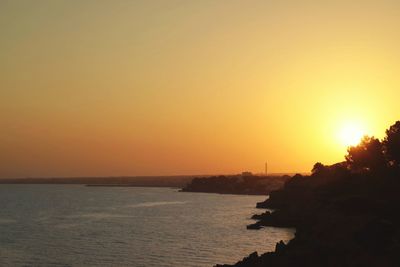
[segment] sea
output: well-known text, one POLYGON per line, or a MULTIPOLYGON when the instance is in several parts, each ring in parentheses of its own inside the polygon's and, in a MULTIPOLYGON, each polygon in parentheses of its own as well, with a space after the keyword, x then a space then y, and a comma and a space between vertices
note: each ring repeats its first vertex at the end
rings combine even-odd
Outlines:
POLYGON ((281 240, 286 242, 294 237, 294 229, 276 228, 270 227, 259 230, 247 230, 246 225, 252 223, 251 216, 262 211, 255 208, 256 202, 265 200, 266 196, 228 195, 200 193, 184 193, 172 188, 128 187, 89 187, 82 185, 0 185, 0 266, 128 266, 139 267, 182 266, 211 267, 218 263, 232 264, 255 251, 262 253, 275 250, 275 244, 281 240))

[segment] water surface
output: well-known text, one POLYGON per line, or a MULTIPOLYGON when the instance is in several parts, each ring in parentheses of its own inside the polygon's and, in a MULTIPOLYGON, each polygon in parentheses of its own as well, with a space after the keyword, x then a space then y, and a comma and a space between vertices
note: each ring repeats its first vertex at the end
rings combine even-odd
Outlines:
POLYGON ((261 211, 254 209, 256 202, 264 200, 264 196, 248 196, 193 193, 181 193, 169 188, 107 187, 87 187, 79 185, 0 185, 0 266, 175 266, 212 266, 217 263, 234 263, 253 251, 264 252, 274 250, 276 242, 282 240, 287 241, 293 237, 293 230, 274 228, 268 228, 257 231, 246 230, 246 225, 252 222, 251 215, 261 211))

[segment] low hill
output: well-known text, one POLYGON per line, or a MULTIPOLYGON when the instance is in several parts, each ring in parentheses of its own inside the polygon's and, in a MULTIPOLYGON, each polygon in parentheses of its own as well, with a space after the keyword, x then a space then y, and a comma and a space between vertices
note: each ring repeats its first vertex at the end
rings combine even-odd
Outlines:
POLYGON ((318 267, 357 266, 396 267, 400 265, 400 122, 399 120, 386 131, 386 136, 382 141, 372 137, 365 136, 357 146, 349 147, 344 161, 330 166, 317 163, 313 166, 312 174, 305 176, 298 174, 287 181, 282 189, 271 192, 267 200, 257 204, 258 208, 270 209, 253 217, 257 222, 248 226, 248 229, 257 229, 268 226, 279 227, 296 227, 296 234, 294 239, 285 244, 281 241, 276 246, 275 251, 263 254, 259 256, 256 252, 234 265, 216 265, 220 267, 234 266, 239 267, 282 267, 297 266, 318 267))

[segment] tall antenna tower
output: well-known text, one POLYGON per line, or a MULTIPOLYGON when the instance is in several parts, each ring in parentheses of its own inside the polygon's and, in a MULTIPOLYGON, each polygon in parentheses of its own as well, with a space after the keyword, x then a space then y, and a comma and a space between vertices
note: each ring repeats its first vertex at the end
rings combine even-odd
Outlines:
POLYGON ((269 175, 268 174, 268 164, 269 163, 265 162, 265 176, 269 175))

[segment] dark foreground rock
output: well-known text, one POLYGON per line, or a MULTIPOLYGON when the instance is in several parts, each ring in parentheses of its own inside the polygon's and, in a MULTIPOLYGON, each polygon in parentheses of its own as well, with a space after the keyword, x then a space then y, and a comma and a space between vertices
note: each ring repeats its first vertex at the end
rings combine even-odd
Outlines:
POLYGON ((345 266, 400 266, 400 176, 398 172, 364 173, 353 173, 347 170, 343 164, 337 164, 329 167, 328 171, 307 176, 296 175, 286 183, 283 189, 272 192, 267 200, 257 204, 257 207, 273 210, 252 217, 258 222, 248 226, 248 229, 258 229, 265 226, 286 227, 296 227, 296 237, 287 244, 282 242, 278 243, 274 252, 265 253, 261 255, 254 253, 233 265, 216 265, 220 267, 234 266, 238 267, 285 266, 325 266, 330 267, 345 266))
POLYGON ((291 226, 296 228, 295 238, 286 244, 279 242, 276 246, 275 252, 271 252, 260 255, 254 253, 232 266, 241 267, 259 267, 263 266, 276 267, 296 266, 319 267, 351 267, 355 266, 388 267, 400 266, 400 121, 396 121, 386 132, 386 137, 382 141, 372 137, 364 136, 357 146, 349 147, 345 156, 345 161, 329 166, 318 163, 314 165, 311 176, 296 175, 286 182, 283 189, 272 192, 267 200, 257 204, 257 208, 266 208, 271 210, 253 217, 257 222, 248 228, 255 229, 265 226, 272 226, 283 227, 291 226))

